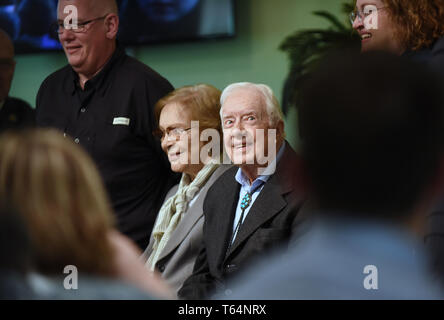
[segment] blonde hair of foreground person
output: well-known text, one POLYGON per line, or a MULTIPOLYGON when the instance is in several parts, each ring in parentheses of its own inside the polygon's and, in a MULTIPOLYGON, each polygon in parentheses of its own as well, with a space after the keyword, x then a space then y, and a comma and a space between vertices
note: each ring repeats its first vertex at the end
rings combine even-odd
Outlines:
POLYGON ((128 282, 156 296, 167 298, 171 297, 169 290, 158 278, 150 276, 139 259, 140 253, 131 241, 113 229, 114 221, 111 208, 100 176, 89 156, 80 147, 57 131, 40 129, 26 131, 19 133, 6 133, 0 137, 0 203, 7 204, 22 215, 32 241, 36 271, 50 276, 62 276, 66 265, 75 265, 80 273, 109 277, 128 282))

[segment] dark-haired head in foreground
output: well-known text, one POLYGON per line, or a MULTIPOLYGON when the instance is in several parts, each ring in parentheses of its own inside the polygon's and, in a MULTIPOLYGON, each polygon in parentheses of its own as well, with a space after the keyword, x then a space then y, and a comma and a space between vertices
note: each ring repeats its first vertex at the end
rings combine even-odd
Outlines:
POLYGON ((436 190, 442 160, 444 125, 444 109, 441 82, 421 66, 384 53, 374 52, 360 56, 351 54, 339 54, 324 61, 305 86, 298 102, 300 131, 303 142, 303 151, 314 194, 322 209, 358 213, 375 217, 399 219, 403 220, 425 203, 436 190))

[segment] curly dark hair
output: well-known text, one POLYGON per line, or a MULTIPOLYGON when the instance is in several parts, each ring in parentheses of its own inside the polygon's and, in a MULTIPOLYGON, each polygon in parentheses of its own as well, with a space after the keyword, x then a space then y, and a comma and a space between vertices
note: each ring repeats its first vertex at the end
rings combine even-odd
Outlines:
POLYGON ((436 40, 444 35, 444 0, 382 0, 387 7, 390 15, 394 21, 397 29, 396 36, 404 47, 414 51, 431 46, 436 40))

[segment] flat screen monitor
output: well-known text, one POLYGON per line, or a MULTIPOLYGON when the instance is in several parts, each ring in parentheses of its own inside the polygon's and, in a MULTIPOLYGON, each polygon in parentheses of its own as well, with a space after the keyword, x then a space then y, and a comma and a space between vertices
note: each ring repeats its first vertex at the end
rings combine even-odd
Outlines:
MULTIPOLYGON (((141 45, 157 43, 207 39, 214 38, 231 37, 235 35, 234 9, 233 0, 118 0, 120 24, 118 38, 120 42, 126 45, 141 45)), ((61 50, 61 46, 54 25, 57 19, 57 6, 58 0, 0 0, 0 28, 6 31, 14 41, 17 53, 28 53, 61 50)), ((89 17, 85 19, 92 19, 97 17, 89 17)), ((78 16, 80 22, 82 17, 78 16)))

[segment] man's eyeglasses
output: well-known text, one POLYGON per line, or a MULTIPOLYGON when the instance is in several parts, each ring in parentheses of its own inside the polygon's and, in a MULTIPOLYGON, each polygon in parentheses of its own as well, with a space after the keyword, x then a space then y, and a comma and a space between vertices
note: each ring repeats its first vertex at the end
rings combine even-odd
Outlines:
POLYGON ((160 130, 155 131, 155 135, 159 137, 162 142, 165 138, 176 140, 182 136, 182 135, 193 128, 189 127, 191 128, 183 128, 177 127, 179 128, 174 128, 166 131, 164 132, 160 130))
POLYGON ((350 13, 349 16, 350 21, 352 25, 353 25, 357 17, 362 24, 366 18, 379 10, 386 8, 384 5, 384 7, 380 7, 378 8, 374 6, 372 6, 373 8, 366 10, 362 11, 356 10, 350 13))
POLYGON ((52 29, 55 34, 61 34, 66 30, 64 29, 69 30, 75 33, 86 33, 89 29, 89 27, 93 22, 104 19, 110 14, 106 14, 106 15, 96 18, 82 22, 78 22, 76 26, 72 26, 71 28, 65 28, 65 23, 60 21, 53 24, 52 29))

